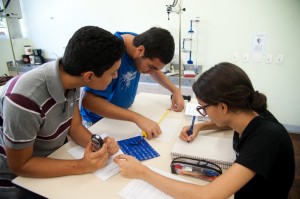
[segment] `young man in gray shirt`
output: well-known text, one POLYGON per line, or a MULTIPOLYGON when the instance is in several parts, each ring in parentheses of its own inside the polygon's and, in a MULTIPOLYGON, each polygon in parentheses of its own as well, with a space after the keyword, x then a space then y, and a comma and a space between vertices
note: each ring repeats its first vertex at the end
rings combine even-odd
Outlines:
POLYGON ((105 89, 112 79, 116 78, 124 47, 123 43, 115 36, 107 31, 95 26, 87 26, 77 30, 68 43, 63 58, 46 64, 12 79, 0 91, 0 122, 1 126, 0 137, 0 198, 18 198, 25 193, 13 186, 11 181, 16 175, 41 178, 55 177, 93 172, 105 166, 109 156, 115 154, 119 149, 117 142, 112 138, 105 138, 103 147, 96 152, 92 152, 91 133, 82 124, 78 106, 79 98, 79 87, 86 86, 96 89, 105 89), (65 160, 49 158, 48 155, 56 150, 65 143, 68 134, 73 141, 85 148, 84 158, 77 160, 65 160))

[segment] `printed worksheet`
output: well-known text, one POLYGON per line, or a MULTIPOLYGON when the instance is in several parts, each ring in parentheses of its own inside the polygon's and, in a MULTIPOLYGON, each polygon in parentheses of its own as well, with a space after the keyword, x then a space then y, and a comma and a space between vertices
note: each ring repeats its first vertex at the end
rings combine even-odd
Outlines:
MULTIPOLYGON (((139 198, 148 199, 172 199, 172 197, 161 191, 150 184, 142 180, 138 179, 134 179, 129 182, 125 188, 123 188, 119 194, 120 195, 126 199, 141 199, 139 198)), ((150 169, 160 174, 173 179, 178 180, 185 182, 190 182, 180 177, 179 177, 163 171, 156 168, 152 167, 149 166, 150 169)))

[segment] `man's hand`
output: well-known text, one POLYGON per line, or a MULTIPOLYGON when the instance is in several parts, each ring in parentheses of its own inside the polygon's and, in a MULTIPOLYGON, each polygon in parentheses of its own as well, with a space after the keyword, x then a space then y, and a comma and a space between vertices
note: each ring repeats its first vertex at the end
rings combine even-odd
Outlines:
POLYGON ((172 102, 171 108, 173 111, 180 112, 184 109, 184 100, 180 91, 173 93, 172 102))
POLYGON ((157 137, 162 133, 160 127, 158 123, 141 115, 140 116, 136 123, 138 127, 144 131, 147 135, 147 139, 151 139, 157 137))
POLYGON ((89 142, 86 148, 85 149, 84 157, 81 159, 82 165, 82 169, 83 167, 86 173, 91 172, 93 172, 105 166, 108 160, 109 155, 108 150, 107 144, 105 142, 103 145, 100 149, 94 152, 92 150, 92 141, 89 141, 89 142))
POLYGON ((107 148, 109 155, 113 155, 117 153, 118 152, 120 148, 118 144, 115 140, 114 138, 106 137, 104 140, 104 141, 107 146, 107 148))

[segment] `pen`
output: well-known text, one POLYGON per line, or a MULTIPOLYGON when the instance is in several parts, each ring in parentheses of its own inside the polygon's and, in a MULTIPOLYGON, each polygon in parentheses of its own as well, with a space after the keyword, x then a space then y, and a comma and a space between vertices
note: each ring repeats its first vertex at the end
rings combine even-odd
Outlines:
POLYGON ((195 121, 196 116, 193 116, 192 123, 188 133, 188 136, 192 135, 195 121))

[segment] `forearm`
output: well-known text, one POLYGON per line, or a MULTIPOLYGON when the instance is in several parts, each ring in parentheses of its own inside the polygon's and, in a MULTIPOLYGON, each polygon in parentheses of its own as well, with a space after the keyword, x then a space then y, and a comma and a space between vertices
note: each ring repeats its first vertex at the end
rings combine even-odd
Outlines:
POLYGON ((78 125, 76 129, 76 127, 72 128, 70 128, 69 133, 69 135, 74 142, 79 145, 83 147, 86 147, 87 144, 91 138, 91 132, 82 125, 78 125))
POLYGON ((215 124, 215 123, 208 121, 205 122, 197 123, 194 127, 198 133, 199 132, 205 130, 229 130, 230 128, 226 126, 227 127, 220 127, 215 124))
POLYGON ((82 123, 82 119, 79 111, 79 107, 77 105, 74 110, 74 112, 70 127, 68 134, 72 139, 74 141, 79 145, 83 147, 86 147, 87 144, 91 138, 91 133, 82 123))
POLYGON ((195 125, 198 130, 198 131, 203 130, 212 130, 220 128, 214 123, 209 121, 205 121, 207 122, 202 122, 198 123, 195 125))
POLYGON ((70 175, 74 175, 87 173, 86 167, 83 165, 81 160, 63 160, 55 159, 44 157, 33 157, 25 163, 22 167, 17 170, 13 170, 13 171, 16 175, 28 177, 45 178, 52 177, 56 177, 70 175))
POLYGON ((141 115, 139 114, 124 108, 119 107, 113 104, 102 98, 90 93, 85 93, 84 97, 82 101, 82 106, 87 109, 94 113, 103 117, 120 120, 121 120, 136 122, 132 120, 135 120, 141 115))
POLYGON ((99 107, 97 113, 106 118, 110 118, 112 119, 128 121, 136 123, 139 120, 137 119, 143 116, 135 112, 115 105, 110 103, 111 102, 107 102, 101 105, 104 107, 99 107))

